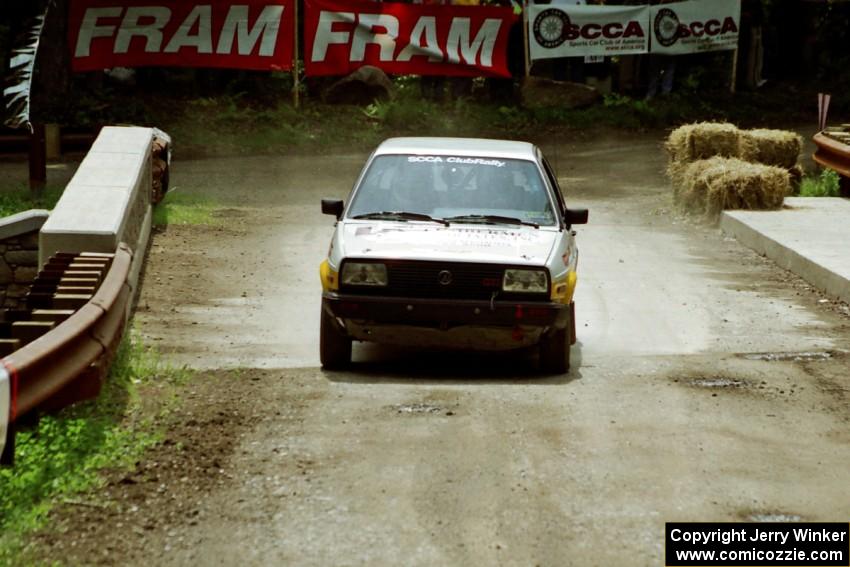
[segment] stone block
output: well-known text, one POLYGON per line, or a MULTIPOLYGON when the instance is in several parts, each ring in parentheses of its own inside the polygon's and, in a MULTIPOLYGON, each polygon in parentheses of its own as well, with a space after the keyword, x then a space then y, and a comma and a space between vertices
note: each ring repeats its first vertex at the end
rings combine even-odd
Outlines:
POLYGON ((6 261, 10 264, 29 266, 38 266, 38 252, 36 248, 35 250, 22 250, 6 252, 5 257, 6 261))
POLYGON ((17 283, 32 283, 35 279, 38 274, 38 269, 35 267, 26 266, 22 266, 15 269, 14 276, 14 281, 17 283))
POLYGON ((11 284, 7 286, 6 291, 7 297, 16 298, 20 298, 27 294, 29 290, 29 286, 25 285, 15 284, 11 284))
POLYGON ((11 283, 14 275, 12 270, 3 258, 0 258, 0 285, 5 285, 11 283))

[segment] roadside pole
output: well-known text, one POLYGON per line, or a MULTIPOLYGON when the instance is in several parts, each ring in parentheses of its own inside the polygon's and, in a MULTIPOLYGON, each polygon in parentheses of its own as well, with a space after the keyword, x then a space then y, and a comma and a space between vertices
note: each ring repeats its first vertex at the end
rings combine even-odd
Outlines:
POLYGON ((294 51, 293 49, 294 59, 292 66, 293 80, 293 104, 296 109, 300 108, 300 75, 299 62, 300 58, 299 47, 299 0, 294 0, 294 51))
POLYGON ((47 180, 46 160, 45 127, 43 123, 33 123, 31 132, 29 138, 29 184, 31 193, 33 197, 37 198, 41 197, 44 188, 47 180))
POLYGON ((738 65, 739 54, 739 50, 737 46, 732 55, 732 66, 730 86, 730 93, 735 94, 736 92, 737 73, 738 65))
POLYGON ((530 76, 530 50, 529 45, 528 22, 528 7, 529 3, 528 0, 523 0, 522 5, 523 38, 524 56, 524 75, 526 78, 530 76))

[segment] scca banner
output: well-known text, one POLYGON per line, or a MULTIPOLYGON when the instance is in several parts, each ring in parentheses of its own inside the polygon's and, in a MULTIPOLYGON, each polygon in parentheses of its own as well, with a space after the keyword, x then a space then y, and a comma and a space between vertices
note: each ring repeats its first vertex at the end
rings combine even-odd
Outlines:
POLYGON ((652 27, 651 52, 670 55, 720 50, 730 50, 738 48, 741 5, 740 0, 694 0, 684 2, 652 6, 650 14, 652 27))
POLYGON ((261 70, 287 70, 292 68, 293 42, 293 0, 72 0, 69 17, 69 40, 73 71, 88 71, 114 67, 167 66, 234 68, 261 70))
POLYGON ((372 65, 392 74, 475 76, 510 76, 507 66, 507 45, 510 28, 517 18, 510 7, 421 5, 392 2, 374 2, 335 0, 305 0, 305 75, 345 75, 364 65, 372 65))
POLYGON ((612 56, 647 52, 649 39, 648 27, 649 13, 647 6, 630 7, 626 6, 566 5, 554 4, 550 5, 530 5, 528 17, 530 52, 532 60, 573 56, 612 56))

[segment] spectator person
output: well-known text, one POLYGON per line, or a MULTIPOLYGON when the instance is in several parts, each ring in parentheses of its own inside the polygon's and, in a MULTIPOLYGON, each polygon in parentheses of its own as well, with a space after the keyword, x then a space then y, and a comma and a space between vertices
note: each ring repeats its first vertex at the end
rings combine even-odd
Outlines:
MULTIPOLYGON (((472 91, 473 81, 471 77, 452 77, 449 79, 450 91, 452 98, 456 99, 462 97, 467 97, 471 95, 472 91)), ((481 5, 481 0, 450 0, 449 5, 472 6, 477 6, 481 5)))
MULTIPOLYGON (((445 87, 445 77, 441 76, 432 76, 424 75, 420 77, 420 88, 421 96, 425 99, 439 102, 444 99, 445 87)), ((412 4, 435 5, 443 5, 447 4, 447 0, 413 0, 412 4)))
MULTIPOLYGON (((515 85, 515 79, 523 79, 525 72, 525 54, 523 25, 522 20, 518 19, 509 31, 507 60, 508 68, 512 78, 498 78, 490 77, 486 79, 489 95, 492 101, 505 103, 514 102, 516 98, 515 85)), ((520 16, 522 12, 522 4, 517 0, 484 0, 484 4, 489 5, 512 7, 515 15, 520 16)))
POLYGON ((743 0, 741 7, 741 33, 740 44, 743 56, 743 86, 749 89, 755 89, 762 86, 765 82, 762 76, 764 53, 762 35, 762 29, 764 18, 762 0, 743 0))
MULTIPOLYGON (((646 96, 646 100, 652 100, 658 93, 659 83, 660 83, 662 95, 669 95, 672 91, 674 82, 676 67, 676 56, 656 54, 649 54, 648 58, 649 76, 648 86, 646 96)), ((677 0, 654 0, 650 3, 654 5, 670 3, 677 0)))

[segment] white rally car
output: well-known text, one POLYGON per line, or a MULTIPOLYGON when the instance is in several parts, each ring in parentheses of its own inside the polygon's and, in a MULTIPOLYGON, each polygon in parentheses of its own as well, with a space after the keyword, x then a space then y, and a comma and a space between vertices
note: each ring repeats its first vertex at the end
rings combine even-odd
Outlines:
POLYGON ((322 200, 322 211, 338 218, 327 258, 319 267, 323 291, 321 318, 320 356, 323 367, 336 370, 350 364, 352 340, 404 345, 492 350, 512 349, 540 345, 540 365, 545 372, 564 373, 569 369, 570 345, 576 342, 574 296, 578 255, 572 225, 587 223, 588 211, 567 208, 552 169, 536 146, 525 142, 456 138, 397 138, 384 141, 369 158, 346 204, 338 200, 322 200))

